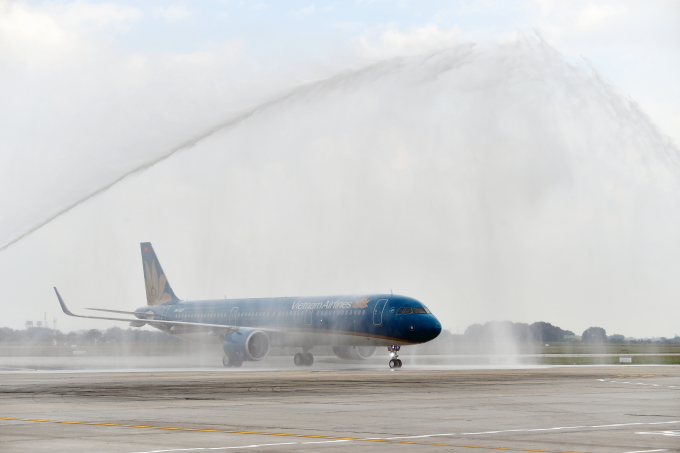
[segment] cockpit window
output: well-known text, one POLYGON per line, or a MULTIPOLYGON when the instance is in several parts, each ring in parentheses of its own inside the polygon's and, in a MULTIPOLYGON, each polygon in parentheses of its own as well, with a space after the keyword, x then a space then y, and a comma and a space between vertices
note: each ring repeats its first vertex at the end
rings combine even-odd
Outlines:
POLYGON ((397 315, 402 315, 404 311, 404 307, 402 307, 397 310, 397 315))
POLYGON ((414 307, 413 310, 414 313, 419 314, 427 314, 427 313, 426 309, 418 307, 414 307))
POLYGON ((411 307, 405 307, 403 313, 404 315, 411 314, 413 311, 411 307))

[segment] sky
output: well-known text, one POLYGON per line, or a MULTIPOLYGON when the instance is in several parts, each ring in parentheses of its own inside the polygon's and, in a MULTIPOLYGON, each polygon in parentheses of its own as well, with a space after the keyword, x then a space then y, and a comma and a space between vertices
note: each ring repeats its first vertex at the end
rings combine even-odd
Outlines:
POLYGON ((5 307, 3 325, 16 328, 47 315, 62 331, 110 324, 69 319, 59 312, 51 287, 56 286, 74 311, 89 307, 129 310, 145 304, 138 242, 152 241, 177 294, 186 298, 252 297, 384 292, 405 294, 424 301, 451 331, 464 330, 470 323, 504 319, 520 322, 547 321, 578 333, 594 324, 627 336, 672 336, 677 333, 680 260, 678 174, 680 128, 680 4, 673 1, 627 2, 488 1, 406 2, 36 2, 0 1, 0 303, 5 307))

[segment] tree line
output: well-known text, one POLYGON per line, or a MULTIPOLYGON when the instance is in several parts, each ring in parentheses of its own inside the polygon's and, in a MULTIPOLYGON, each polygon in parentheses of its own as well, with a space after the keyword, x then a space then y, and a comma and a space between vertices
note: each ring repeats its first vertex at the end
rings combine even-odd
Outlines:
MULTIPOLYGON (((105 330, 92 329, 66 333, 42 327, 32 327, 19 330, 4 327, 0 329, 0 343, 45 344, 51 343, 60 345, 83 344, 105 344, 133 342, 150 343, 182 342, 182 340, 163 332, 129 328, 112 327, 105 330)), ((514 323, 510 321, 495 321, 482 324, 473 324, 467 327, 462 335, 454 334, 444 328, 437 341, 487 342, 498 341, 512 341, 517 343, 578 341, 579 339, 572 331, 566 330, 547 322, 523 323, 514 323)), ((589 343, 620 343, 626 341, 625 336, 617 334, 608 336, 605 329, 601 327, 590 327, 582 333, 580 340, 589 343)), ((666 342, 680 342, 680 336, 672 339, 660 338, 666 342)))
POLYGON ((123 329, 114 326, 103 331, 96 329, 92 329, 66 333, 60 331, 42 327, 30 327, 26 329, 16 330, 5 327, 0 328, 0 343, 45 344, 51 343, 59 345, 84 344, 106 344, 130 342, 154 343, 173 342, 183 341, 164 332, 129 328, 123 329))
MULTIPOLYGON (((583 332, 580 337, 570 330, 566 330, 547 322, 521 323, 516 323, 509 321, 493 321, 482 324, 476 323, 467 327, 462 335, 454 334, 447 330, 443 330, 438 339, 440 341, 460 341, 472 343, 480 342, 499 342, 532 343, 536 342, 545 343, 580 341, 587 343, 621 343, 628 340, 621 334, 608 335, 603 327, 590 327, 583 332)), ((672 339, 661 338, 660 340, 666 342, 680 342, 680 336, 672 339)), ((638 342, 647 340, 633 340, 638 342)))

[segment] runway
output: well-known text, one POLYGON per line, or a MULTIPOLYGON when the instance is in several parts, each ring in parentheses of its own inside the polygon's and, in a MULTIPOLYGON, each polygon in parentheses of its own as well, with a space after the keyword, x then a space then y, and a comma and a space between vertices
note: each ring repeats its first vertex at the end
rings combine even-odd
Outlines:
POLYGON ((69 372, 14 372, 0 375, 0 452, 93 452, 140 453, 222 451, 302 452, 335 451, 508 451, 597 452, 680 451, 680 368, 676 366, 585 366, 515 369, 382 369, 330 369, 322 367, 302 370, 161 370, 69 372))

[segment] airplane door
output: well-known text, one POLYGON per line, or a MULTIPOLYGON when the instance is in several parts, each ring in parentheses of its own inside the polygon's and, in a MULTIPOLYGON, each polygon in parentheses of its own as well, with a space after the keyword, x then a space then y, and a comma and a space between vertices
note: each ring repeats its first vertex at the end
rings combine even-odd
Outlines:
POLYGON ((382 325, 382 316, 385 306, 387 299, 381 299, 376 302, 376 303, 374 307, 373 314, 373 325, 378 326, 378 325, 382 325))
POLYGON ((307 309, 305 313, 305 325, 309 325, 308 326, 312 324, 312 309, 307 309))
POLYGON ((228 325, 235 325, 236 321, 236 316, 238 312, 239 308, 240 307, 233 307, 230 313, 228 325))

